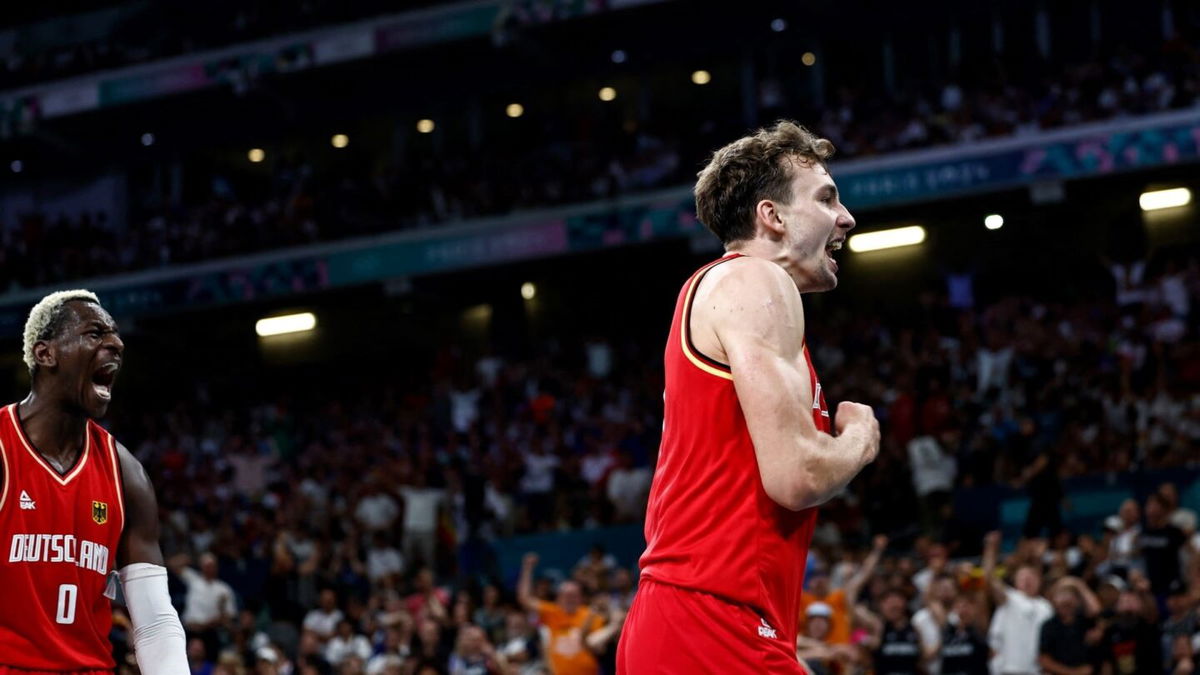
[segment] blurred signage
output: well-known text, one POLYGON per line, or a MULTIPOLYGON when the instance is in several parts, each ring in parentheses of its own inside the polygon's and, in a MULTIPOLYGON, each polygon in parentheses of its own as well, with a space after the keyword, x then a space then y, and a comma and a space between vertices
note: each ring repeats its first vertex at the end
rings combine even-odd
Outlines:
MULTIPOLYGON (((401 232, 84 282, 71 283, 93 288, 116 314, 128 316, 247 301, 365 283, 382 283, 400 276, 415 276, 654 241, 708 236, 695 216, 690 185, 646 195, 477 221, 470 224, 401 232)), ((834 174, 851 209, 868 208, 1022 185, 1037 185, 1142 168, 1197 161, 1200 157, 1200 110, 1104 124, 971 146, 904 153, 876 160, 849 161, 832 165, 834 174)), ((0 295, 0 334, 18 334, 27 311, 49 288, 0 295)))
POLYGON ((1200 110, 1188 111, 1077 126, 1035 135, 1013 137, 965 145, 899 154, 882 158, 835 163, 832 168, 846 204, 853 208, 882 206, 1063 179, 1079 178, 1200 160, 1200 110))
POLYGON ((29 131, 27 117, 51 118, 217 86, 229 86, 239 93, 250 87, 263 75, 290 72, 443 42, 494 35, 516 19, 523 23, 542 23, 572 19, 624 7, 661 2, 666 0, 629 0, 611 5, 595 0, 480 0, 398 14, 337 26, 333 26, 192 55, 187 55, 0 93, 0 137, 29 131))

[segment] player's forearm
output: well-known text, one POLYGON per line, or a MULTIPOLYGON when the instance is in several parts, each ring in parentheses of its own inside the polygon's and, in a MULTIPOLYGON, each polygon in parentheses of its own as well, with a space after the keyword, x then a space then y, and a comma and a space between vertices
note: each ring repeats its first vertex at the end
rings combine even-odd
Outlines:
POLYGON ((168 595, 166 570, 161 566, 142 563, 134 563, 119 570, 133 629, 133 640, 140 669, 147 675, 188 675, 190 671, 186 657, 185 634, 176 612, 172 606, 168 595))
POLYGON ((803 457, 796 485, 799 508, 808 508, 825 503, 841 492, 850 481, 860 472, 867 462, 869 445, 873 442, 868 428, 853 425, 844 430, 842 434, 836 437, 820 435, 802 451, 803 457))

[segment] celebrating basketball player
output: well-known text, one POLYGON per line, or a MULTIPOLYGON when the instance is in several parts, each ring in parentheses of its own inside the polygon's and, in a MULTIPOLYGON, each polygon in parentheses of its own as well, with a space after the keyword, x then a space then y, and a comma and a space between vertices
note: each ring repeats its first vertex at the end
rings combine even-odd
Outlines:
POLYGON ((32 377, 32 391, 23 401, 0 408, 0 554, 8 557, 0 569, 0 674, 42 671, 111 673, 115 666, 109 639, 115 583, 109 576, 117 570, 133 625, 133 640, 140 669, 148 675, 189 675, 183 629, 168 596, 167 575, 158 541, 159 526, 155 493, 140 463, 95 421, 106 413, 125 349, 114 322, 91 291, 61 291, 46 296, 31 311, 24 330, 24 358, 32 377))
POLYGON ((803 673, 795 654, 796 623, 807 552, 816 519, 815 507, 833 497, 878 453, 879 426, 869 406, 840 402, 833 436, 824 397, 806 345, 802 293, 826 291, 836 287, 838 266, 833 256, 856 223, 840 199, 825 164, 833 145, 792 122, 781 122, 718 150, 700 174, 694 191, 699 219, 720 238, 728 254, 696 271, 680 292, 666 350, 664 431, 644 528, 648 546, 640 561, 642 582, 627 619, 618 654, 619 673, 803 673))

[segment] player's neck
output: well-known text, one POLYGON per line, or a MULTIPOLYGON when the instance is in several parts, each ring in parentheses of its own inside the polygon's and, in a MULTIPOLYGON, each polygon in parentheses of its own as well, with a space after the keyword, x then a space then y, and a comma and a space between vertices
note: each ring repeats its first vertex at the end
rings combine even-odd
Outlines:
POLYGON ((727 249, 727 254, 738 253, 744 256, 759 258, 767 260, 776 264, 783 268, 793 280, 799 279, 795 263, 789 260, 785 250, 776 242, 763 238, 755 238, 750 240, 738 242, 734 248, 727 249))
POLYGON ((22 429, 35 450, 61 472, 72 465, 84 446, 87 417, 79 413, 73 413, 56 404, 47 396, 32 392, 17 405, 17 413, 22 429))

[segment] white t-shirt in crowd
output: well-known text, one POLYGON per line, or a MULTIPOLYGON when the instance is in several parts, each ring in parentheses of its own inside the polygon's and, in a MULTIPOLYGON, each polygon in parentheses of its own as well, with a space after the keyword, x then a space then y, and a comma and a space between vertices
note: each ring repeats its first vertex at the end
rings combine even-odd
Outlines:
POLYGON ((449 393, 451 404, 451 422, 455 430, 461 433, 466 433, 479 417, 478 403, 480 398, 479 389, 461 390, 456 390, 449 393))
POLYGON ((367 554, 366 564, 368 578, 374 582, 391 575, 401 574, 404 569, 404 560, 402 554, 396 549, 392 547, 384 548, 370 548, 367 554))
POLYGON ((327 639, 333 635, 336 629, 338 622, 342 620, 344 616, 342 612, 337 609, 327 612, 320 609, 312 609, 305 616, 303 623, 303 628, 314 632, 323 639, 327 639))
POLYGON ((521 480, 521 490, 527 493, 547 493, 553 489, 554 479, 554 471, 559 463, 558 458, 551 454, 539 454, 528 453, 525 457, 525 463, 526 471, 521 480))
POLYGON ((436 529, 437 523, 437 509, 444 497, 444 490, 433 488, 400 487, 399 491, 405 502, 404 529, 410 531, 430 532, 436 529))
POLYGON ((353 635, 348 640, 336 636, 330 639, 326 646, 325 657, 328 662, 333 665, 340 665, 348 656, 356 656, 366 662, 372 655, 373 650, 367 638, 361 635, 353 635))
POLYGON ((635 518, 643 516, 646 504, 646 500, 652 480, 652 474, 648 468, 619 468, 612 471, 607 484, 607 495, 614 505, 618 516, 635 518))
POLYGON ((583 478, 591 485, 597 484, 606 474, 611 466, 615 463, 615 458, 608 452, 603 451, 596 453, 590 453, 584 456, 581 462, 581 473, 583 478))
POLYGON ((995 610, 988 636, 989 644, 995 653, 991 661, 991 672, 997 675, 1036 675, 1041 672, 1038 662, 1041 628, 1043 623, 1054 615, 1054 611, 1049 601, 1039 596, 1031 597, 1013 588, 1007 588, 1005 603, 995 610))
POLYGON ((184 611, 181 618, 184 625, 197 624, 209 624, 220 619, 223 610, 226 618, 232 618, 235 612, 234 594, 230 586, 218 578, 210 580, 192 568, 184 568, 180 575, 187 588, 184 611))
MULTIPOLYGON (((913 615, 912 624, 918 636, 922 651, 926 651, 940 645, 942 640, 942 629, 938 624, 932 612, 927 608, 923 607, 913 615)), ((927 675, 940 675, 941 659, 939 655, 927 664, 927 675)), ((957 624, 957 614, 952 613, 948 618, 949 623, 957 624)))
POLYGON ((919 496, 924 497, 935 491, 951 491, 957 471, 957 462, 955 458, 944 451, 935 438, 926 435, 913 438, 906 446, 911 465, 914 488, 919 496))
POLYGON ((391 528, 399 514, 399 506, 393 498, 383 492, 362 498, 355 511, 356 519, 371 531, 391 528))

